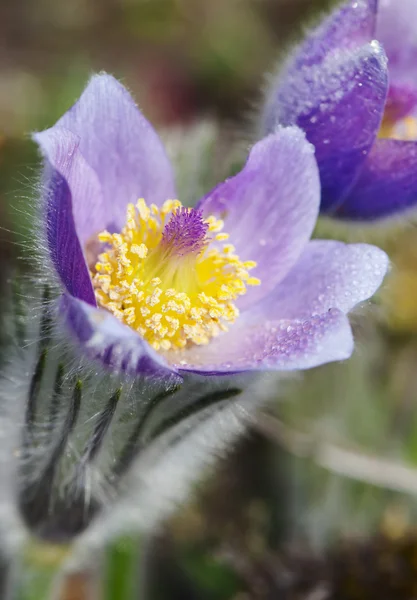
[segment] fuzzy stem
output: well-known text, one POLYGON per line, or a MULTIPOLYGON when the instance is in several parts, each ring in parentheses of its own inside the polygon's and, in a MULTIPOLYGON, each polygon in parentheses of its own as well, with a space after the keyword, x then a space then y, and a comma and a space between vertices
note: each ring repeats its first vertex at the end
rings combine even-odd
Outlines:
POLYGON ((7 600, 59 600, 62 596, 61 591, 62 575, 61 568, 68 555, 68 548, 63 546, 55 546, 44 544, 37 542, 30 542, 24 549, 16 566, 15 571, 8 594, 7 600))

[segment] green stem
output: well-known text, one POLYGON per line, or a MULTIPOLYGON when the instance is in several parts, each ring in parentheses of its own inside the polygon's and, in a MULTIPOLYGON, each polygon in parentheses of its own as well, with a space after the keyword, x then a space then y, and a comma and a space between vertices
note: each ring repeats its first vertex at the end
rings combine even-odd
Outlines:
POLYGON ((67 548, 59 546, 51 546, 43 544, 31 542, 24 548, 19 560, 13 576, 9 592, 8 600, 54 600, 60 597, 59 589, 60 579, 62 575, 61 568, 68 555, 67 548))
POLYGON ((132 598, 138 598, 140 585, 138 578, 138 569, 142 552, 141 541, 136 537, 124 537, 111 544, 107 551, 107 558, 105 566, 105 583, 104 588, 105 592, 104 596, 105 600, 128 600, 132 598))

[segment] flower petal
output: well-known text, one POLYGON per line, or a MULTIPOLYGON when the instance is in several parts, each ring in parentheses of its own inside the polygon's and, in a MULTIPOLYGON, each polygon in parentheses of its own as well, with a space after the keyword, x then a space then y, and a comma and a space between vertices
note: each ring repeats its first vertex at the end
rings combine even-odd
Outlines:
POLYGON ((389 90, 384 115, 384 119, 388 118, 392 123, 409 115, 415 111, 417 104, 417 85, 407 84, 392 85, 391 83, 389 90))
POLYGON ((314 240, 310 242, 294 268, 272 293, 255 307, 251 307, 241 318, 256 322, 266 319, 303 319, 315 314, 322 314, 334 307, 346 314, 357 304, 371 297, 380 286, 388 268, 388 258, 385 252, 374 246, 366 244, 346 244, 337 241, 323 240, 314 240))
POLYGON ((286 73, 280 78, 267 103, 264 115, 264 131, 271 131, 277 122, 285 125, 295 123, 305 131, 307 138, 316 148, 316 158, 319 166, 322 189, 322 198, 321 209, 326 212, 339 203, 348 192, 359 172, 362 165, 376 138, 383 114, 388 85, 386 57, 380 45, 375 41, 354 51, 336 52, 326 58, 321 65, 300 68, 297 72, 286 73))
POLYGON ((230 240, 242 260, 255 260, 258 266, 253 270, 253 275, 261 279, 261 285, 250 289, 238 305, 242 308, 249 306, 271 291, 286 274, 297 260, 311 236, 318 214, 320 191, 318 173, 312 146, 306 142, 304 134, 296 127, 278 129, 276 133, 265 138, 254 146, 244 168, 239 174, 216 187, 197 206, 207 214, 219 216, 225 220, 225 231, 230 234, 230 240))
MULTIPOLYGON (((172 169, 160 139, 150 124, 141 114, 127 90, 112 76, 105 74, 93 76, 80 98, 70 110, 57 122, 56 126, 66 128, 79 137, 80 143, 79 148, 86 161, 96 172, 102 188, 103 198, 102 206, 97 208, 106 216, 107 223, 113 224, 113 230, 120 230, 125 221, 127 204, 143 197, 150 203, 160 204, 167 199, 175 198, 175 188, 172 169)), ((97 233, 94 229, 89 235, 97 233)))
POLYGON ((365 221, 399 215, 407 209, 417 206, 417 142, 383 139, 379 139, 374 146, 354 187, 337 211, 337 217, 348 220, 365 221))
POLYGON ((296 51, 290 59, 292 68, 297 69, 303 66, 311 66, 319 63, 326 57, 328 53, 338 49, 347 49, 359 46, 373 39, 374 35, 378 0, 349 0, 336 9, 315 29, 309 33, 304 43, 297 47, 296 51))
MULTIPOLYGON (((103 203, 101 188, 96 173, 87 163, 79 150, 79 138, 68 130, 56 126, 42 132, 33 134, 33 138, 38 144, 46 161, 66 179, 71 193, 72 210, 76 231, 80 241, 83 247, 90 237, 92 231, 99 232, 108 226, 107 215, 102 211, 103 203)), ((49 198, 52 204, 49 210, 53 210, 53 198, 49 198)))
POLYGON ((383 45, 389 60, 390 82, 395 85, 409 84, 416 89, 417 39, 416 31, 417 15, 417 2, 413 0, 380 0, 378 10, 375 36, 383 45))
POLYGON ((99 360, 106 366, 116 371, 124 372, 130 375, 148 374, 154 377, 170 378, 174 381, 181 379, 159 354, 155 351, 131 328, 121 323, 108 312, 102 309, 93 307, 65 293, 61 298, 60 310, 68 328, 78 343, 82 346, 84 351, 90 358, 99 360))
POLYGON ((181 352, 181 362, 176 365, 179 370, 192 371, 208 374, 218 374, 251 370, 287 370, 306 369, 329 362, 348 358, 353 350, 353 341, 351 329, 346 315, 336 308, 321 315, 314 316, 304 320, 289 320, 265 321, 249 326, 243 323, 234 325, 229 332, 211 341, 209 345, 181 352))
POLYGON ((67 181, 59 172, 49 165, 47 170, 48 176, 47 187, 48 193, 46 211, 46 231, 49 254, 54 267, 63 285, 69 293, 91 305, 96 306, 95 298, 88 270, 75 229, 72 208, 72 200, 71 191, 67 181))

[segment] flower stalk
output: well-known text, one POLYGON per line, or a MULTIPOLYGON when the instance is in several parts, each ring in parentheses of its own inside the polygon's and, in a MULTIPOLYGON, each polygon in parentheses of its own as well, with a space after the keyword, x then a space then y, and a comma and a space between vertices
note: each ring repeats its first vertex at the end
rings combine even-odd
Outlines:
POLYGON ((82 360, 72 347, 60 342, 60 331, 55 324, 54 301, 48 291, 40 294, 41 310, 36 322, 24 321, 23 342, 17 353, 21 366, 12 365, 12 373, 17 372, 23 380, 5 379, 3 408, 8 442, 7 455, 13 455, 10 471, 10 502, 20 529, 25 528, 24 537, 36 540, 39 547, 84 546, 86 536, 96 547, 103 544, 112 537, 126 530, 125 520, 141 523, 140 528, 148 529, 161 512, 166 513, 193 479, 190 470, 198 474, 214 450, 223 448, 225 436, 233 435, 242 428, 237 419, 225 422, 225 410, 242 411, 258 401, 258 397, 268 393, 267 386, 256 392, 243 393, 250 380, 244 376, 208 381, 202 377, 187 377, 180 386, 176 381, 156 380, 145 377, 131 378, 103 370, 99 364, 82 360), (200 433, 212 423, 216 433, 200 433), (19 388, 16 402, 9 401, 19 388), (196 466, 188 462, 188 458, 197 459, 196 466), (205 450, 203 454, 198 448, 202 442, 205 450), (154 488, 158 496, 149 495, 154 488), (194 450, 190 453, 187 444, 194 450))

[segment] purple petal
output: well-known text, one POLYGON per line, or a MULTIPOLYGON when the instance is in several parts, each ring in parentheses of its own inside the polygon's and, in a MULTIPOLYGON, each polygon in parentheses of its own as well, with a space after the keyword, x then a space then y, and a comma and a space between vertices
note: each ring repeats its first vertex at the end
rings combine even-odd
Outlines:
POLYGON ((417 202, 417 142, 383 139, 379 139, 374 146, 354 187, 337 212, 337 217, 349 220, 364 221, 399 215, 407 209, 416 206, 417 202))
POLYGON ((118 321, 115 317, 105 310, 93 307, 65 293, 61 298, 60 310, 68 328, 77 342, 82 346, 83 350, 90 358, 98 360, 107 367, 120 372, 124 372, 130 375, 148 374, 157 377, 169 378, 173 380, 179 380, 180 378, 161 356, 148 345, 134 330, 118 321))
POLYGON ((392 123, 407 116, 414 112, 417 106, 417 85, 404 84, 402 85, 390 85, 386 104, 384 118, 388 118, 392 123))
POLYGON ((225 220, 225 231, 230 234, 230 240, 242 260, 255 260, 258 265, 253 271, 253 275, 261 279, 261 286, 250 288, 240 304, 242 308, 254 303, 273 289, 295 263, 309 240, 317 218, 319 203, 319 179, 312 147, 306 142, 304 134, 296 127, 282 128, 275 134, 267 137, 253 147, 245 166, 239 174, 218 186, 201 201, 198 207, 205 213, 219 216, 225 220))
POLYGON ((288 67, 295 70, 303 66, 311 66, 319 63, 331 52, 338 49, 348 49, 360 46, 374 38, 376 15, 378 0, 349 0, 336 9, 314 30, 309 34, 303 44, 299 46, 291 58, 288 67))
POLYGON ((416 79, 417 71, 417 0, 380 0, 379 4, 375 37, 382 43, 389 60, 390 81, 395 86, 407 84, 417 89, 417 83, 416 79))
POLYGON ((288 320, 266 321, 250 326, 243 323, 234 325, 229 332, 211 341, 209 345, 181 352, 181 361, 176 365, 178 369, 209 374, 218 374, 251 370, 287 370, 306 369, 329 362, 349 358, 353 349, 353 341, 351 329, 347 317, 340 310, 334 309, 323 314, 300 320, 288 320))
MULTIPOLYGON (((38 144, 47 162, 66 179, 71 193, 72 210, 79 241, 84 246, 88 240, 92 231, 98 232, 106 228, 107 222, 107 215, 103 213, 103 201, 100 183, 95 172, 87 163, 79 150, 79 138, 68 130, 56 126, 42 132, 33 134, 33 138, 38 144)), ((53 205, 53 197, 51 201, 53 205)))
POLYGON ((321 209, 326 212, 339 203, 348 192, 359 172, 365 159, 375 140, 381 123, 388 86, 386 58, 379 44, 374 42, 352 52, 337 52, 327 57, 322 64, 312 67, 305 67, 294 73, 285 74, 279 81, 268 102, 265 113, 265 130, 270 131, 276 123, 288 124, 295 123, 305 131, 308 139, 316 148, 316 158, 319 166, 322 189, 322 198, 321 209))
POLYGON ((172 169, 161 142, 153 128, 141 114, 127 90, 109 74, 94 75, 79 100, 57 123, 55 127, 65 128, 79 137, 79 149, 86 161, 95 171, 102 188, 102 204, 97 209, 101 214, 100 226, 95 222, 76 222, 77 231, 84 240, 104 227, 101 223, 113 230, 120 230, 124 224, 126 216, 126 205, 142 197, 149 203, 153 202, 157 204, 176 197, 172 169))
POLYGON ((380 286, 388 268, 388 258, 385 252, 374 246, 366 244, 346 244, 336 241, 313 240, 308 245, 298 262, 288 275, 271 294, 255 307, 249 309, 242 317, 248 320, 259 321, 263 319, 298 319, 307 318, 311 315, 324 313, 332 308, 336 308, 345 313, 349 312, 355 305, 371 297, 380 286))
POLYGON ((95 298, 88 270, 75 229, 72 211, 72 201, 71 192, 67 180, 51 166, 46 170, 49 174, 47 185, 46 227, 47 241, 50 258, 63 285, 70 294, 94 306, 96 305, 95 298))

